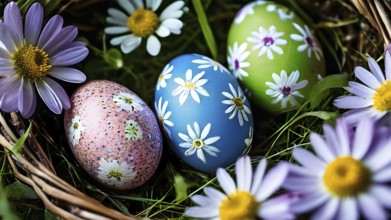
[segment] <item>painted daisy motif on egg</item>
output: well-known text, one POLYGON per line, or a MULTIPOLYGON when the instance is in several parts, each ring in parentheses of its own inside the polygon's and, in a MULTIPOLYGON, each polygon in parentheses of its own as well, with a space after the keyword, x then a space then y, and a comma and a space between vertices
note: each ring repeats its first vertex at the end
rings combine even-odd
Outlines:
POLYGON ((117 160, 113 160, 109 161, 102 157, 101 156, 99 163, 98 174, 98 178, 104 183, 113 187, 120 187, 124 186, 133 180, 137 175, 137 171, 134 170, 134 166, 125 162, 121 162, 117 160))
POLYGON ((158 103, 155 102, 155 107, 159 121, 163 127, 164 129, 164 130, 169 137, 171 136, 171 132, 169 130, 167 126, 171 126, 170 127, 174 126, 174 123, 171 121, 169 119, 172 113, 170 112, 172 111, 167 111, 168 103, 168 101, 164 101, 164 103, 163 104, 162 97, 160 97, 158 103))
POLYGON ((113 97, 113 100, 116 104, 118 106, 123 110, 128 111, 139 111, 143 110, 143 108, 141 104, 136 100, 140 100, 134 95, 129 93, 121 92, 119 93, 113 97))
POLYGON ((233 46, 228 48, 228 52, 229 54, 227 58, 228 64, 229 64, 229 68, 232 72, 235 77, 241 80, 242 80, 242 77, 248 77, 248 72, 244 70, 246 68, 250 66, 250 63, 245 61, 251 53, 247 50, 247 43, 244 43, 239 46, 237 42, 235 42, 233 46))
POLYGON ((321 49, 316 44, 309 28, 306 24, 303 29, 299 24, 293 23, 294 27, 298 30, 300 34, 291 34, 290 36, 292 40, 301 42, 300 41, 304 42, 296 49, 300 52, 307 50, 307 54, 310 59, 312 55, 313 52, 318 60, 320 60, 322 55, 321 49))
POLYGON ((245 143, 247 147, 250 147, 252 143, 253 137, 253 130, 252 126, 250 126, 249 131, 249 137, 244 140, 245 143))
POLYGON ((251 114, 251 112, 250 108, 245 105, 246 98, 240 88, 239 86, 237 91, 236 91, 230 82, 229 85, 231 93, 224 91, 222 93, 227 99, 223 100, 222 103, 230 106, 225 110, 225 114, 230 114, 228 119, 232 119, 237 116, 240 126, 243 126, 244 122, 249 120, 247 114, 251 114))
POLYGON ((218 70, 222 73, 223 71, 227 71, 228 72, 224 66, 216 61, 204 56, 202 56, 202 59, 196 59, 191 62, 198 64, 199 64, 198 68, 201 69, 209 68, 213 68, 214 71, 218 71, 218 70))
POLYGON ((255 45, 251 48, 254 50, 259 50, 258 55, 260 57, 266 54, 268 58, 269 59, 273 60, 274 58, 273 52, 279 55, 283 55, 283 49, 279 46, 287 44, 287 40, 280 38, 280 37, 284 35, 284 32, 277 32, 277 28, 273 25, 266 29, 261 26, 259 27, 258 31, 253 31, 252 34, 252 38, 251 36, 247 40, 255 45))
POLYGON ((156 89, 159 90, 161 88, 165 88, 167 85, 166 80, 170 79, 172 76, 172 72, 175 66, 167 64, 164 68, 162 72, 159 76, 157 85, 156 89))
POLYGON ((243 22, 245 18, 249 15, 253 15, 254 14, 254 10, 253 7, 257 5, 262 5, 266 3, 266 2, 262 0, 258 0, 250 3, 245 6, 239 11, 234 19, 234 23, 237 24, 239 24, 243 22))
POLYGON ((141 128, 137 122, 132 120, 130 120, 126 122, 125 135, 126 139, 129 140, 141 140, 143 137, 143 132, 141 128))
POLYGON ((183 148, 188 148, 184 153, 185 156, 190 156, 196 153, 198 158, 204 163, 206 164, 207 162, 204 152, 205 152, 212 156, 216 157, 218 152, 220 152, 220 150, 212 145, 220 139, 220 136, 216 136, 207 138, 210 132, 211 128, 211 123, 209 123, 201 130, 198 123, 194 121, 194 129, 187 123, 187 135, 182 133, 178 133, 178 135, 181 139, 185 141, 178 145, 183 148))
POLYGON ((272 74, 272 76, 274 83, 270 82, 266 82, 266 85, 270 88, 266 90, 266 94, 275 98, 272 103, 275 104, 281 102, 282 108, 286 108, 289 100, 291 106, 299 105, 294 96, 303 98, 304 96, 297 90, 304 88, 308 84, 308 80, 304 80, 297 82, 300 76, 299 71, 294 71, 288 76, 285 70, 282 70, 280 76, 275 73, 272 74))
POLYGON ((179 95, 179 101, 180 105, 184 105, 182 104, 187 100, 189 93, 194 101, 198 103, 202 102, 201 101, 199 94, 203 96, 209 96, 209 94, 202 86, 206 84, 209 81, 206 79, 201 79, 205 73, 205 71, 203 71, 199 73, 193 77, 192 69, 188 69, 185 75, 185 79, 179 78, 179 77, 174 79, 175 82, 180 85, 172 92, 173 97, 179 95))
POLYGON ((80 120, 80 116, 79 115, 75 115, 68 130, 69 135, 72 145, 74 146, 79 143, 80 138, 81 136, 81 132, 85 130, 86 129, 82 124, 80 120))
POLYGON ((289 14, 286 8, 285 10, 283 9, 276 6, 278 5, 271 4, 267 6, 266 9, 269 12, 277 12, 277 13, 282 21, 288 20, 293 18, 294 16, 294 14, 291 10, 289 14))

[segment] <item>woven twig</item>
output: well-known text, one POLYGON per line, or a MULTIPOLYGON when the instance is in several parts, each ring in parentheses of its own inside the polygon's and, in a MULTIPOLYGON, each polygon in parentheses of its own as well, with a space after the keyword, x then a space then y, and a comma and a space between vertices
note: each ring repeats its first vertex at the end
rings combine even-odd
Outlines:
POLYGON ((390 3, 386 0, 351 0, 352 2, 358 10, 370 23, 382 36, 384 40, 384 47, 386 48, 391 42, 391 8, 390 3))
MULTIPOLYGON (((15 145, 17 138, 7 123, 2 114, 0 114, 0 145, 4 147, 8 161, 12 169, 14 176, 23 182, 31 186, 49 210, 55 214, 65 219, 92 219, 96 220, 115 219, 139 219, 135 216, 122 213, 107 207, 98 201, 84 194, 57 176, 54 170, 41 148, 38 152, 36 148, 40 148, 40 145, 34 145, 34 154, 29 148, 32 146, 25 144, 19 153, 12 153, 12 150, 15 145)), ((12 113, 12 119, 14 126, 19 127, 23 129, 24 125, 22 125, 16 114, 12 113)), ((34 136, 30 134, 28 138, 28 142, 33 143, 38 143, 34 136)))

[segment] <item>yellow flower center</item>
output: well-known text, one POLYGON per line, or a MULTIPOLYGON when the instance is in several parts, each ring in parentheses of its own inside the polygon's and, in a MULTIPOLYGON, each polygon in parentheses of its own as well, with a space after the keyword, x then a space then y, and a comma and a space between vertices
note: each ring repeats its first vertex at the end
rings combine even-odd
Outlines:
POLYGON ((354 196, 360 193, 365 191, 371 183, 371 172, 359 161, 349 156, 344 157, 340 157, 336 159, 327 166, 323 178, 324 184, 329 191, 337 196, 342 197, 354 196))
POLYGON ((191 90, 195 89, 196 85, 196 83, 193 83, 189 81, 186 81, 184 87, 186 88, 184 89, 191 90))
POLYGON ((231 194, 225 199, 221 203, 219 210, 220 214, 220 219, 223 220, 252 219, 256 219, 257 215, 257 208, 259 207, 259 203, 255 199, 249 192, 243 191, 236 191, 235 193, 231 194))
POLYGON ((196 138, 198 139, 194 139, 192 143, 193 147, 197 149, 199 149, 203 147, 204 146, 204 142, 200 139, 196 138))
POLYGON ((11 57, 14 64, 13 68, 17 71, 15 72, 20 76, 27 77, 31 79, 41 79, 45 77, 48 73, 52 66, 49 63, 49 56, 46 52, 42 50, 37 47, 30 45, 25 45, 16 51, 11 57))
POLYGON ((233 100, 234 104, 236 108, 241 109, 243 108, 243 100, 239 97, 235 97, 233 100))
POLYGON ((153 34, 157 28, 159 23, 159 17, 152 11, 147 9, 141 8, 139 8, 134 11, 128 18, 127 23, 128 27, 132 32, 135 35, 141 37, 145 37, 149 36, 153 34))
POLYGON ((158 78, 158 80, 160 83, 163 79, 164 81, 164 75, 162 74, 160 74, 158 78))
POLYGON ((373 96, 373 103, 374 101, 373 107, 377 110, 382 112, 391 110, 391 80, 386 80, 380 87, 376 89, 376 93, 373 96))
POLYGON ((109 178, 114 178, 118 180, 119 181, 121 181, 121 178, 125 176, 124 175, 120 170, 116 169, 112 170, 111 169, 107 176, 109 178))
POLYGON ((73 125, 74 130, 77 130, 79 126, 79 125, 76 121, 73 125))

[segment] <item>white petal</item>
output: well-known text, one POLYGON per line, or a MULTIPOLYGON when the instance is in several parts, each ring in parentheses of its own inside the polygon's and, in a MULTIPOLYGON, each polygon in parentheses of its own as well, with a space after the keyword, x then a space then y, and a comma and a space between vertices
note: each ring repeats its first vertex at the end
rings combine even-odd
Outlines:
POLYGON ((160 52, 161 45, 160 42, 156 36, 152 35, 151 34, 148 38, 147 43, 147 50, 150 55, 155 56, 160 52))
POLYGON ((222 168, 218 168, 216 174, 217 179, 220 184, 220 185, 226 194, 229 195, 235 192, 236 190, 236 186, 234 181, 230 175, 228 174, 226 170, 222 168))
POLYGON ((161 24, 157 30, 156 29, 156 34, 161 37, 166 37, 170 35, 170 30, 166 27, 162 25, 161 24))
POLYGON ((183 12, 182 10, 181 10, 185 3, 183 2, 185 1, 176 1, 170 5, 166 8, 164 9, 160 15, 160 20, 164 20, 170 18, 178 18, 182 16, 183 12))
POLYGON ((142 39, 141 37, 137 37, 133 35, 129 35, 121 44, 121 48, 122 52, 126 54, 129 53, 139 46, 141 43, 142 39))

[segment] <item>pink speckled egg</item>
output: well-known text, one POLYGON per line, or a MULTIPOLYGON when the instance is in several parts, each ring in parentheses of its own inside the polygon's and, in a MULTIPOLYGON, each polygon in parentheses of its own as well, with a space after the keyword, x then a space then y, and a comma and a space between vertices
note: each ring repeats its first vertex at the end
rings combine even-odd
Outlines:
POLYGON ((64 124, 67 137, 70 147, 76 159, 87 172, 91 176, 100 183, 113 189, 124 190, 133 188, 141 185, 147 181, 154 173, 158 166, 161 157, 162 149, 162 138, 156 117, 149 107, 134 93, 127 88, 117 83, 105 80, 96 80, 86 83, 77 89, 71 97, 71 102, 72 108, 64 114, 64 124))

